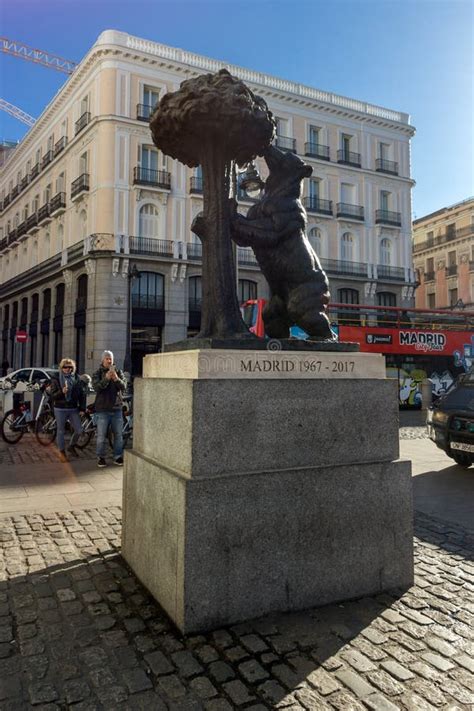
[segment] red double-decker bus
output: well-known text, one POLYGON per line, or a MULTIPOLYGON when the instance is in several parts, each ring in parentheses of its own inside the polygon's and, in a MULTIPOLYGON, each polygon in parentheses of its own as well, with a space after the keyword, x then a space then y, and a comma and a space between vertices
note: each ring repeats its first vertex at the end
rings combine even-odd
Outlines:
MULTIPOLYGON (((359 343, 361 352, 375 352, 384 354, 386 358, 387 376, 399 379, 399 403, 401 407, 421 407, 422 401, 421 384, 427 378, 431 381, 433 396, 438 397, 445 392, 459 374, 468 370, 474 365, 474 312, 466 311, 430 310, 353 304, 331 303, 328 308, 331 326, 340 341, 359 343)), ((265 336, 262 314, 266 301, 262 299, 246 301, 241 307, 244 320, 251 330, 259 336, 265 336)), ((291 333, 296 337, 307 338, 307 334, 297 328, 292 328, 291 333)))

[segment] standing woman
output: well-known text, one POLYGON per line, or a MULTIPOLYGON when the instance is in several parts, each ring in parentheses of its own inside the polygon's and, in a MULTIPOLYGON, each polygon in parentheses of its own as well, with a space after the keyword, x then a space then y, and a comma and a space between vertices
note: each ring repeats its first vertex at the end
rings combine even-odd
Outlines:
POLYGON ((69 453, 78 456, 75 445, 82 431, 80 413, 84 411, 86 406, 86 397, 83 384, 76 372, 76 365, 74 360, 64 357, 59 364, 59 378, 52 378, 50 385, 50 395, 53 401, 55 418, 57 423, 57 444, 59 451, 60 461, 67 461, 65 450, 65 427, 68 419, 74 430, 68 449, 69 453))

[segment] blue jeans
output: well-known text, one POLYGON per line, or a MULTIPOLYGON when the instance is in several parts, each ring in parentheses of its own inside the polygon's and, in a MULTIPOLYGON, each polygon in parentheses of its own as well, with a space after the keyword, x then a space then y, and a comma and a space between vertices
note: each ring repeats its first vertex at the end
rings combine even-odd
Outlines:
POLYGON ((96 412, 95 415, 97 426, 97 436, 96 453, 99 458, 105 458, 107 441, 107 431, 110 424, 112 430, 114 443, 113 450, 113 458, 116 459, 123 456, 123 439, 122 435, 123 425, 122 410, 115 410, 117 411, 96 412))
POLYGON ((60 451, 65 451, 65 427, 68 419, 72 426, 74 431, 71 437, 70 446, 74 446, 78 439, 78 438, 82 431, 82 427, 78 409, 77 408, 71 409, 64 409, 54 408, 54 413, 57 425, 57 446, 60 451))

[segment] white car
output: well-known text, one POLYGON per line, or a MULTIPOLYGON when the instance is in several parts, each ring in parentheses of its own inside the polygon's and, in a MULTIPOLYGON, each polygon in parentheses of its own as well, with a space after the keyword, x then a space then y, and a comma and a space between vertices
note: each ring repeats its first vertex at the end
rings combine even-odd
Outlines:
POLYGON ((31 383, 36 383, 46 379, 48 380, 54 377, 59 378, 59 371, 51 368, 32 368, 23 368, 13 371, 6 376, 0 377, 0 389, 6 384, 7 386, 14 387, 18 382, 31 383))

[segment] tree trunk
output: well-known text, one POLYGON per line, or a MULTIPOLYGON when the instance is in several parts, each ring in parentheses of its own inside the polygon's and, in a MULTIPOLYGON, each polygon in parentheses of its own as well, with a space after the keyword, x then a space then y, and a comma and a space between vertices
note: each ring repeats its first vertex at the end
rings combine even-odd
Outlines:
POLYGON ((203 148, 202 164, 205 235, 202 239, 202 299, 201 328, 197 337, 212 337, 227 338, 249 334, 241 316, 236 290, 236 276, 230 235, 229 212, 229 191, 230 163, 226 163, 223 150, 220 145, 209 141, 203 148))

